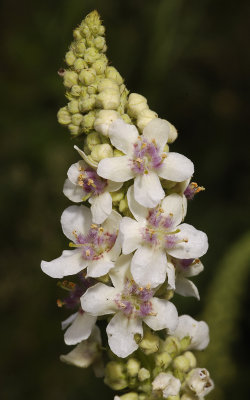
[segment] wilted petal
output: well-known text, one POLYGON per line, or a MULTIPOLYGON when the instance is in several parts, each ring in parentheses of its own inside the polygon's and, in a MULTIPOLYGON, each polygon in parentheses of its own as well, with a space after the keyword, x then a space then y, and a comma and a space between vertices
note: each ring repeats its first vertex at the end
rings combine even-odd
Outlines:
POLYGON ((78 249, 74 250, 64 250, 61 256, 49 262, 43 261, 41 263, 41 268, 43 272, 50 276, 54 278, 62 278, 68 275, 73 275, 79 272, 87 266, 87 261, 83 259, 80 251, 78 249))
POLYGON ((209 342, 209 329, 207 324, 203 321, 197 321, 188 315, 181 315, 178 320, 178 324, 175 331, 174 330, 174 335, 178 337, 180 340, 188 335, 191 339, 191 343, 188 348, 196 350, 202 350, 206 348, 209 342))
POLYGON ((152 208, 154 207, 164 198, 165 194, 164 190, 163 190, 158 176, 154 171, 149 171, 148 174, 137 175, 134 182, 134 197, 137 202, 145 207, 152 208))
POLYGON ((146 324, 152 329, 156 331, 159 330, 167 328, 170 332, 171 331, 175 330, 177 326, 178 322, 178 315, 177 310, 173 303, 163 299, 155 298, 151 298, 152 308, 152 313, 156 313, 156 315, 148 316, 143 319, 146 324))
POLYGON ((171 153, 167 153, 167 157, 164 160, 158 172, 158 175, 163 178, 169 180, 176 182, 180 182, 185 180, 192 176, 194 172, 194 166, 191 160, 190 160, 186 157, 178 153, 170 152, 171 153))
POLYGON ((131 168, 130 165, 130 161, 128 156, 121 156, 119 157, 105 158, 99 162, 97 171, 98 175, 104 178, 109 179, 116 182, 124 182, 134 177, 134 173, 131 168))
POLYGON ((84 313, 78 312, 76 317, 69 328, 66 331, 64 335, 64 339, 66 344, 69 345, 74 345, 79 343, 83 340, 87 339, 90 335, 93 327, 96 321, 97 317, 91 315, 87 313, 84 313))

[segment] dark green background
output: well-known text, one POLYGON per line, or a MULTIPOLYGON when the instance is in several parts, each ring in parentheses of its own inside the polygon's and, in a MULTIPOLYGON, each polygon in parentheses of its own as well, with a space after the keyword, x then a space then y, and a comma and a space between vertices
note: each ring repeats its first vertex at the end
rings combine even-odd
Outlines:
MULTIPOLYGON (((128 89, 147 96, 150 107, 175 125, 179 132, 179 138, 171 149, 192 158, 196 167, 195 180, 207 188, 190 205, 187 221, 208 234, 210 245, 209 253, 203 259, 206 269, 195 281, 200 289, 201 301, 175 296, 180 315, 185 312, 194 316, 201 315, 204 306, 209 300, 206 294, 217 273, 218 262, 228 250, 249 228, 249 132, 247 128, 247 114, 249 110, 249 72, 250 62, 248 57, 250 8, 247 0, 232 2, 224 0, 94 0, 28 1, 6 0, 1 3, 1 40, 3 44, 1 51, 1 139, 0 158, 2 166, 1 181, 1 229, 2 237, 0 293, 1 324, 0 337, 1 348, 0 397, 5 400, 23 399, 70 400, 112 399, 114 394, 100 381, 95 380, 92 372, 70 367, 59 362, 59 354, 67 351, 60 328, 60 321, 68 314, 56 307, 56 300, 61 294, 54 280, 44 275, 40 269, 40 259, 49 260, 58 256, 67 243, 61 231, 59 217, 69 202, 62 194, 62 188, 68 167, 78 159, 67 131, 56 122, 57 109, 66 104, 63 85, 56 72, 63 64, 64 55, 72 39, 72 30, 93 8, 99 11, 106 27, 109 58, 125 79, 128 89)), ((241 289, 245 294, 236 323, 237 333, 230 348, 237 371, 233 378, 222 389, 227 399, 250 397, 249 381, 249 357, 246 351, 249 340, 249 279, 241 289)))

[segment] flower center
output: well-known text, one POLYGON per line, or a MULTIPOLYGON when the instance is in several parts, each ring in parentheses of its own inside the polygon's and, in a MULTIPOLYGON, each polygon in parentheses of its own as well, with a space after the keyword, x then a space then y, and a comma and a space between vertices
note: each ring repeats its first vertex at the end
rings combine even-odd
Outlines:
POLYGON ((140 287, 132 280, 127 279, 123 290, 121 294, 119 294, 115 300, 115 302, 120 310, 128 317, 140 317, 142 318, 148 315, 154 315, 152 312, 152 304, 150 300, 153 296, 152 290, 148 287, 140 287))
POLYGON ((156 143, 154 139, 150 142, 143 136, 139 136, 138 141, 134 145, 134 152, 132 160, 131 159, 132 164, 131 169, 137 174, 147 174, 149 170, 159 169, 166 155, 166 153, 160 154, 160 150, 156 143))
POLYGON ((80 172, 78 178, 78 183, 83 189, 86 192, 90 195, 94 194, 94 196, 98 195, 102 193, 107 185, 107 180, 100 177, 98 175, 95 170, 94 170, 90 168, 84 169, 82 167, 78 167, 80 172))
POLYGON ((76 244, 72 243, 69 245, 72 247, 76 247, 81 249, 82 253, 82 257, 86 260, 97 260, 101 258, 104 252, 109 252, 114 245, 117 237, 117 233, 110 233, 104 230, 102 226, 94 224, 92 224, 90 229, 86 235, 81 235, 83 234, 76 235, 76 244))

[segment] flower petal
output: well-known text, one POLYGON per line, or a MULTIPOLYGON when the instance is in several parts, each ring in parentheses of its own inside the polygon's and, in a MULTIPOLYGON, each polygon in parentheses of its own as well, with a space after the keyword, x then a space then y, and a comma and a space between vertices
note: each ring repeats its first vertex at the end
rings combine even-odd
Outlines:
POLYGON ((136 221, 128 217, 124 217, 121 222, 119 235, 121 240, 123 254, 128 254, 132 252, 136 249, 137 249, 141 242, 141 232, 140 234, 141 225, 136 221))
POLYGON ((203 265, 199 259, 196 259, 194 263, 189 266, 190 267, 182 268, 181 271, 182 275, 186 277, 190 277, 195 276, 202 272, 204 270, 204 266, 203 265))
POLYGON ((64 339, 66 344, 69 345, 74 345, 79 343, 83 340, 87 339, 90 335, 97 318, 96 316, 93 316, 87 313, 83 313, 79 312, 78 313, 75 319, 72 323, 71 325, 66 331, 64 335, 64 339))
POLYGON ((174 227, 180 224, 183 218, 183 203, 182 196, 179 195, 175 193, 174 193, 167 196, 163 199, 161 203, 161 207, 164 211, 165 214, 169 215, 171 214, 172 219, 174 227))
POLYGON ((209 329, 207 324, 203 321, 197 321, 188 315, 181 315, 178 320, 178 324, 174 334, 176 336, 181 340, 184 336, 191 336, 191 343, 188 349, 202 350, 206 348, 209 342, 209 329))
POLYGON ((143 131, 143 136, 144 136, 150 141, 155 140, 157 145, 159 146, 161 151, 162 151, 164 147, 167 142, 170 128, 168 121, 158 118, 154 118, 156 119, 151 120, 146 126, 143 131))
POLYGON ((164 190, 163 190, 158 176, 154 171, 150 171, 146 174, 136 176, 134 183, 134 197, 137 202, 145 207, 152 208, 156 206, 160 201, 160 200, 164 198, 165 194, 164 190))
POLYGON ((66 329, 69 325, 71 325, 76 318, 78 314, 78 312, 75 313, 69 316, 66 320, 62 321, 61 326, 62 326, 62 330, 66 329))
POLYGON ((125 156, 106 158, 102 160, 99 162, 97 171, 98 175, 104 178, 117 182, 124 182, 134 177, 134 173, 131 168, 130 165, 130 161, 129 157, 125 155, 125 156))
POLYGON ((186 297, 194 297, 200 300, 200 298, 199 293, 197 288, 193 282, 178 274, 176 278, 176 293, 186 297))
POLYGON ((98 165, 98 162, 97 162, 90 158, 90 156, 86 155, 85 152, 80 149, 79 149, 75 144, 74 149, 76 149, 79 154, 87 164, 91 166, 92 168, 96 170, 98 165))
POLYGON ((132 259, 132 255, 121 255, 118 259, 115 264, 115 266, 111 271, 110 269, 109 275, 113 284, 115 288, 121 291, 123 290, 126 279, 126 278, 131 277, 130 268, 131 261, 132 259))
POLYGON ((114 192, 118 190, 122 187, 123 183, 121 182, 116 182, 109 180, 107 182, 106 191, 110 192, 114 192))
POLYGON ((168 253, 172 256, 177 258, 188 259, 200 257, 206 253, 208 248, 208 242, 207 235, 203 232, 196 229, 192 226, 188 224, 182 224, 177 227, 181 231, 175 235, 178 239, 179 243, 174 246, 173 248, 168 250, 168 253))
POLYGON ((171 289, 175 289, 175 268, 173 264, 169 262, 167 262, 167 271, 168 283, 168 287, 171 289))
POLYGON ((111 314, 115 312, 117 308, 114 300, 117 294, 117 290, 102 283, 97 283, 97 284, 89 288, 81 298, 81 303, 83 310, 87 311, 93 315, 100 315, 111 314))
POLYGON ((90 277, 96 278, 97 277, 103 276, 108 273, 110 269, 114 267, 114 264, 111 260, 110 262, 109 256, 108 258, 106 254, 101 258, 97 260, 91 261, 89 261, 89 262, 87 270, 87 276, 90 277))
POLYGON ((80 171, 85 169, 89 166, 82 160, 81 160, 76 163, 72 164, 67 173, 67 175, 69 179, 73 184, 77 185, 79 184, 78 180, 80 172, 80 171))
POLYGON ((74 202, 81 202, 83 201, 83 197, 87 194, 86 193, 81 186, 73 184, 69 179, 66 179, 64 184, 63 191, 64 195, 70 200, 74 202))
POLYGON ((97 196, 92 196, 89 200, 90 205, 91 203, 91 210, 94 224, 100 224, 105 221, 105 220, 110 214, 112 210, 112 199, 110 193, 106 192, 103 193, 97 196))
POLYGON ((186 157, 178 153, 170 152, 171 153, 167 153, 167 157, 164 160, 161 167, 158 172, 158 175, 163 178, 169 180, 177 182, 180 182, 185 180, 192 176, 194 172, 194 166, 191 160, 190 160, 186 157))
POLYGON ((123 119, 119 118, 114 121, 110 126, 109 131, 109 136, 112 144, 119 150, 126 154, 128 154, 132 153, 133 149, 133 145, 137 140, 139 134, 135 125, 133 125, 125 123, 123 119))
POLYGON ((61 256, 49 262, 43 261, 41 263, 41 270, 51 277, 56 278, 63 278, 64 276, 77 274, 79 272, 87 266, 87 260, 83 259, 80 251, 78 249, 74 250, 64 250, 61 256))
POLYGON ((62 230, 66 237, 75 242, 76 240, 76 235, 85 234, 89 229, 92 221, 90 209, 83 205, 79 206, 74 205, 65 209, 61 217, 62 230))
POLYGON ((113 210, 109 216, 102 225, 103 229, 108 232, 111 233, 118 233, 118 232, 122 218, 122 217, 117 211, 113 210))
POLYGON ((130 319, 121 312, 119 312, 112 318, 107 327, 107 332, 109 345, 113 353, 117 355, 118 357, 125 358, 136 350, 137 350, 138 346, 134 339, 134 335, 137 334, 143 335, 143 331, 141 322, 139 319, 133 318, 130 319))
POLYGON ((127 194, 128 205, 131 212, 136 220, 144 222, 146 219, 148 215, 148 208, 145 207, 140 204, 135 200, 134 193, 134 185, 133 185, 129 187, 127 194))
POLYGON ((152 312, 157 314, 150 316, 144 317, 144 322, 152 329, 156 331, 163 329, 167 329, 172 332, 177 327, 178 321, 178 315, 177 310, 173 303, 166 300, 157 298, 153 298, 151 301, 152 305, 152 312))
POLYGON ((149 285, 154 288, 161 284, 165 281, 166 277, 167 264, 167 260, 165 252, 158 250, 154 250, 153 248, 146 246, 142 246, 137 249, 134 255, 131 264, 131 272, 134 279, 137 284, 143 287, 149 285))

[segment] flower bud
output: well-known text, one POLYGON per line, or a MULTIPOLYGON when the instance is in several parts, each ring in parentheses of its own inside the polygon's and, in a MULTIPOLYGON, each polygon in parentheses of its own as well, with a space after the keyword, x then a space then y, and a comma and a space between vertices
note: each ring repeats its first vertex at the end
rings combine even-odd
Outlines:
POLYGON ((79 126, 81 123, 83 118, 82 114, 78 113, 74 114, 72 116, 72 123, 75 125, 79 126))
POLYGON ((106 56, 104 56, 104 58, 101 57, 92 64, 92 68, 95 70, 98 75, 104 74, 107 66, 108 61, 107 60, 106 56))
POLYGON ((140 393, 138 396, 138 400, 146 400, 147 397, 146 394, 144 394, 140 393))
POLYGON ((155 358, 155 362, 156 366, 161 367, 161 368, 165 369, 169 366, 172 361, 172 357, 166 352, 162 352, 164 353, 160 353, 156 354, 155 358))
POLYGON ((190 367, 190 369, 195 368, 197 364, 197 362, 196 358, 192 352, 188 351, 186 351, 183 355, 184 357, 188 359, 190 367))
POLYGON ((77 135, 81 132, 81 130, 79 126, 73 124, 69 124, 68 127, 71 134, 76 136, 77 135))
POLYGON ((98 86, 96 81, 94 82, 90 85, 87 87, 87 93, 91 95, 92 94, 96 94, 97 92, 97 86, 98 86))
POLYGON ((168 396, 167 399, 170 400, 180 400, 180 396, 178 395, 174 396, 168 396))
POLYGON ((109 136, 108 135, 109 126, 118 118, 119 118, 119 114, 116 111, 112 110, 102 110, 98 112, 97 117, 94 124, 95 130, 101 133, 105 136, 109 136))
POLYGON ((128 101, 127 111, 130 116, 133 117, 137 117, 144 109, 148 109, 149 108, 147 104, 147 99, 143 96, 139 94, 135 93, 131 93, 129 96, 128 101))
POLYGON ((169 122, 170 131, 169 129, 168 140, 167 142, 169 143, 173 143, 176 139, 178 135, 178 133, 175 127, 170 123, 169 122))
POLYGON ((165 153, 169 152, 169 148, 168 144, 165 144, 164 149, 163 147, 163 152, 167 152, 165 153))
POLYGON ((74 56, 73 50, 72 52, 71 50, 67 52, 65 56, 65 60, 68 65, 71 66, 73 65, 76 59, 75 54, 74 56))
POLYGON ((105 78, 103 79, 102 79, 98 85, 98 91, 101 92, 108 89, 112 89, 117 91, 118 93, 119 91, 119 87, 117 83, 113 80, 105 78))
POLYGON ((147 330, 144 335, 143 338, 139 344, 140 349, 147 355, 157 352, 159 348, 159 337, 155 335, 148 330, 147 330))
POLYGON ((94 125, 95 117, 95 113, 94 111, 90 111, 89 113, 83 116, 81 124, 84 129, 85 133, 87 133, 91 130, 93 129, 94 125))
POLYGON ((121 213, 126 211, 127 209, 128 211, 128 204, 127 197, 126 197, 120 201, 119 206, 119 212, 121 213))
POLYGON ((72 71, 65 71, 63 76, 64 82, 63 82, 65 87, 67 88, 71 88, 72 86, 77 84, 78 80, 78 76, 76 72, 72 71))
POLYGON ((110 193, 112 198, 112 200, 115 204, 117 201, 117 203, 121 201, 124 197, 124 191, 120 190, 121 191, 112 192, 110 193))
POLYGON ((140 382, 142 382, 150 378, 150 374, 149 370, 148 370, 145 368, 141 368, 138 373, 138 378, 140 382))
POLYGON ((98 50, 93 47, 89 47, 84 53, 84 59, 88 64, 92 64, 93 63, 99 58, 99 54, 98 50))
POLYGON ((82 90, 81 86, 77 85, 73 85, 71 88, 71 94, 76 97, 80 96, 81 92, 81 88, 82 90))
POLYGON ((138 394, 135 392, 130 392, 121 396, 119 396, 119 400, 138 400, 138 394))
POLYGON ((82 36, 86 38, 89 38, 91 36, 91 32, 88 26, 85 22, 86 21, 83 21, 80 26, 80 31, 82 36))
POLYGON ((169 398, 169 396, 174 396, 178 395, 181 386, 181 382, 171 374, 162 372, 156 377, 152 383, 153 390, 156 391, 162 391, 163 397, 165 398, 169 398))
POLYGON ((188 358, 182 355, 178 356, 173 360, 173 366, 174 368, 179 370, 183 372, 187 372, 190 368, 190 364, 188 358))
POLYGON ((140 362, 138 360, 134 358, 130 358, 127 362, 126 366, 127 370, 128 376, 133 377, 137 376, 140 368, 140 362))
POLYGON ((96 77, 96 71, 92 68, 87 68, 89 69, 84 69, 80 72, 79 76, 79 80, 84 84, 87 86, 92 84, 95 81, 96 77))
POLYGON ((86 142, 89 149, 92 150, 93 150, 93 149, 96 145, 101 143, 100 135, 96 132, 93 132, 89 134, 88 135, 86 139, 86 142))
POLYGON ((74 44, 74 52, 77 57, 83 57, 85 55, 86 47, 85 42, 83 39, 78 41, 74 44))
POLYGON ((210 377, 209 372, 204 368, 195 368, 189 373, 186 379, 186 384, 188 387, 196 396, 201 397, 205 396, 214 388, 214 384, 210 377))
POLYGON ((73 31, 73 36, 75 40, 80 40, 82 39, 82 35, 80 30, 81 29, 77 28, 73 31))
POLYGON ((84 21, 86 23, 90 30, 94 35, 98 34, 101 24, 100 17, 97 11, 95 10, 93 11, 87 15, 84 21))
POLYGON ((99 35, 104 35, 105 31, 105 28, 102 24, 99 28, 99 32, 98 30, 99 35))
POLYGON ((105 40, 103 36, 97 36, 94 40, 94 45, 98 50, 102 50, 105 44, 105 40))
POLYGON ((129 114, 122 114, 121 117, 126 123, 131 124, 132 120, 131 122, 131 118, 127 115, 129 114))
POLYGON ((96 102, 95 97, 94 95, 87 95, 79 100, 79 110, 82 112, 87 112, 94 108, 96 102))
POLYGON ((87 63, 81 58, 77 58, 74 63, 74 69, 78 72, 80 72, 82 69, 87 68, 87 63))
POLYGON ((185 393, 181 396, 181 400, 197 400, 197 397, 194 395, 185 393))
POLYGON ((116 69, 117 68, 111 67, 113 66, 108 66, 106 70, 105 74, 108 79, 112 79, 118 83, 118 85, 121 85, 123 83, 123 79, 120 74, 116 69))
POLYGON ((152 119, 157 118, 158 115, 153 111, 149 109, 145 109, 141 111, 139 115, 138 113, 137 120, 137 125, 140 131, 144 131, 143 130, 145 127, 152 119))
POLYGON ((63 125, 67 125, 71 123, 71 114, 68 112, 67 107, 62 107, 64 108, 60 108, 57 114, 57 118, 59 123, 63 125))
POLYGON ((113 155, 115 156, 113 157, 119 157, 124 155, 125 154, 121 151, 117 149, 114 149, 113 155))
POLYGON ((121 390, 127 387, 127 383, 128 384, 126 375, 124 372, 124 366, 122 363, 114 361, 110 361, 106 366, 105 371, 105 377, 104 382, 110 387, 114 390, 121 390))
POLYGON ((99 93, 96 98, 96 102, 97 106, 98 106, 105 109, 106 110, 116 110, 118 107, 120 103, 120 98, 119 91, 118 91, 114 89, 106 89, 99 93))
POLYGON ((113 157, 113 151, 112 146, 106 143, 104 144, 97 144, 93 149, 91 152, 91 156, 94 161, 99 161, 105 158, 112 157, 113 157))
POLYGON ((181 351, 183 351, 187 349, 190 345, 191 344, 191 340, 190 336, 186 336, 182 338, 180 342, 181 347, 181 351))
POLYGON ((68 110, 71 114, 78 113, 79 111, 79 105, 78 100, 71 100, 68 104, 67 106, 68 110))
POLYGON ((161 346, 161 350, 164 351, 165 351, 171 355, 173 357, 175 356, 179 353, 180 349, 180 343, 178 339, 174 336, 168 336, 165 340, 161 346))

